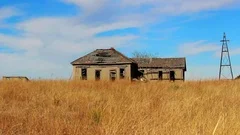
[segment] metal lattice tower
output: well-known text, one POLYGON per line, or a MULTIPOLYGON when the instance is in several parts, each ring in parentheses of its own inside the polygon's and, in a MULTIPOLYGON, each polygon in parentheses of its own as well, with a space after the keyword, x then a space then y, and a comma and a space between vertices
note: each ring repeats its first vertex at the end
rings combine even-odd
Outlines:
POLYGON ((231 62, 230 56, 229 52, 228 45, 229 40, 226 39, 226 35, 224 32, 223 40, 221 40, 222 44, 221 59, 220 64, 219 79, 219 80, 222 79, 233 79, 233 74, 231 62), (226 71, 225 73, 224 70, 227 71, 228 69, 228 73, 226 75, 226 71))

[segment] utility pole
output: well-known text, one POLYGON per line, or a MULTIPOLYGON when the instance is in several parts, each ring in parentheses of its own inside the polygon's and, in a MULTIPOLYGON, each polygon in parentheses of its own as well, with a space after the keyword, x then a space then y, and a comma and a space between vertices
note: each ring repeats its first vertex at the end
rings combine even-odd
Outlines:
POLYGON ((226 68, 228 68, 230 70, 230 74, 232 81, 233 79, 233 74, 231 62, 230 55, 228 47, 228 44, 229 40, 227 40, 226 35, 224 32, 223 40, 221 40, 222 44, 221 59, 220 64, 219 79, 219 80, 224 79, 229 79, 229 77, 225 76, 224 72, 223 74, 223 69, 226 68))

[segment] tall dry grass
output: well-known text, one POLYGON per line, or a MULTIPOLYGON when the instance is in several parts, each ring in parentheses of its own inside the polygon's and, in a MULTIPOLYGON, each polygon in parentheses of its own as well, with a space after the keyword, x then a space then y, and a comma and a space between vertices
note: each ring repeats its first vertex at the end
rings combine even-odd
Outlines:
POLYGON ((125 82, 91 82, 43 81, 22 82, 12 81, 0 81, 0 134, 9 135, 9 134, 26 135, 84 135, 91 135, 104 134, 108 135, 135 134, 174 134, 178 135, 195 134, 207 135, 210 134, 240 134, 240 81, 216 81, 180 82, 176 83, 164 82, 137 83, 125 82))

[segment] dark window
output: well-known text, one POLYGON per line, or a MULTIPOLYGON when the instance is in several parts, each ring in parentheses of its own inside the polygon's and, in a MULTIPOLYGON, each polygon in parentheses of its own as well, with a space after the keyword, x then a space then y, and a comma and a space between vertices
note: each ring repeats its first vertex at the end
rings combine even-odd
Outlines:
POLYGON ((162 80, 163 78, 163 72, 161 71, 159 71, 158 76, 159 80, 162 80))
POLYGON ((120 69, 120 79, 124 79, 125 77, 125 69, 120 69))
POLYGON ((174 71, 170 71, 170 79, 171 81, 175 81, 175 72, 174 71))
POLYGON ((83 68, 81 72, 82 76, 82 80, 87 80, 87 69, 85 69, 83 68))
POLYGON ((96 70, 95 73, 95 80, 100 80, 101 76, 101 70, 96 70))
POLYGON ((116 79, 116 70, 111 70, 110 73, 110 79, 113 81, 117 80, 116 79))

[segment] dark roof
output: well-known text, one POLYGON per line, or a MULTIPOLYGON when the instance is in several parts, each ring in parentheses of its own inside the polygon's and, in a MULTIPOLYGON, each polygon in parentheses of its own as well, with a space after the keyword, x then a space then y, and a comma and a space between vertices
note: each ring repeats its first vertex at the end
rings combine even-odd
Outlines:
POLYGON ((111 49, 98 49, 80 58, 76 60, 71 63, 73 65, 83 64, 87 65, 92 64, 122 64, 131 63, 135 63, 135 61, 125 56, 124 55, 113 48, 109 48, 111 49))
POLYGON ((133 60, 137 62, 138 66, 138 67, 143 68, 181 68, 186 70, 186 59, 184 58, 132 58, 133 60))

